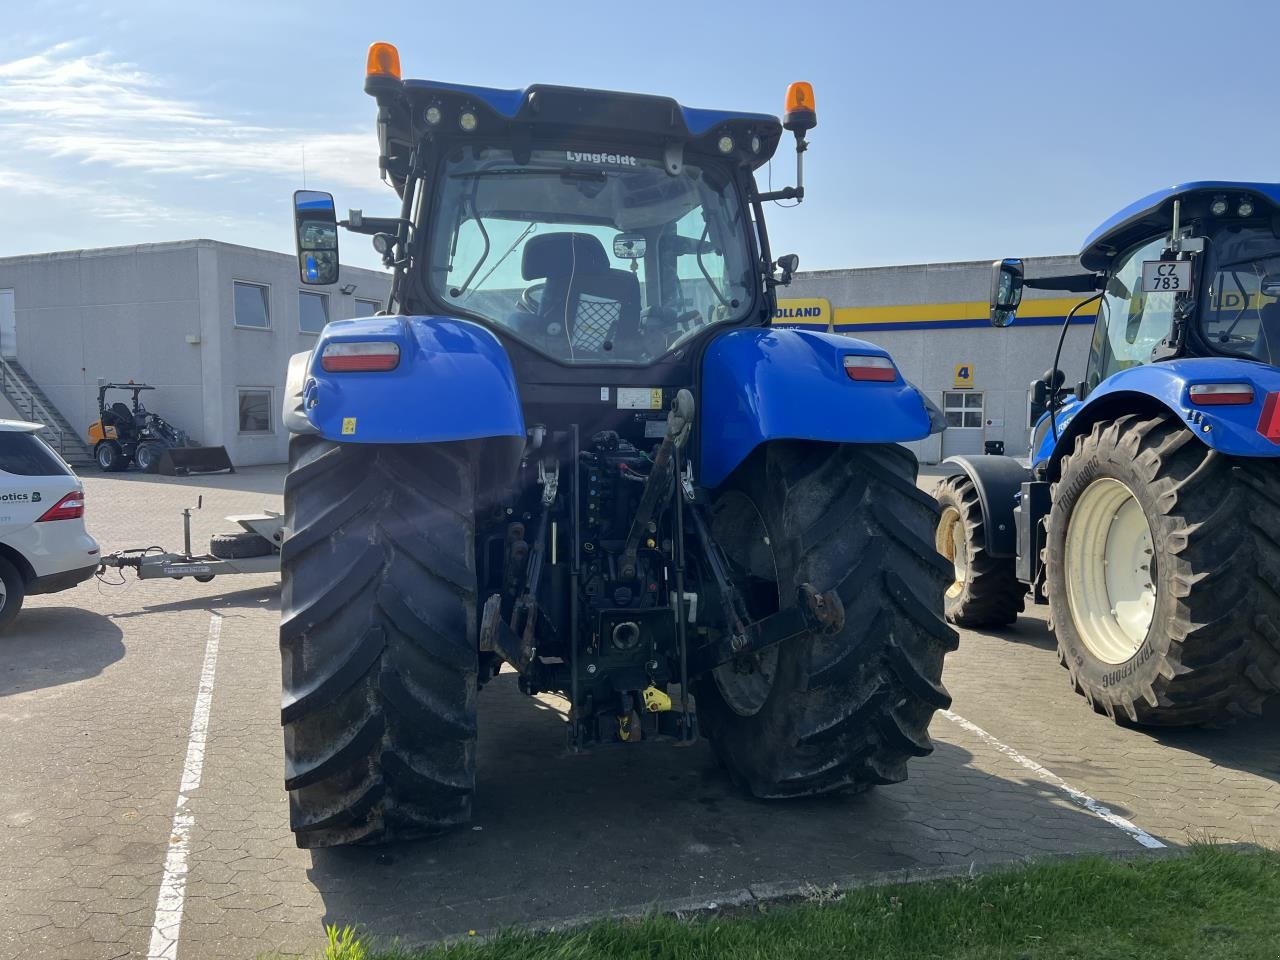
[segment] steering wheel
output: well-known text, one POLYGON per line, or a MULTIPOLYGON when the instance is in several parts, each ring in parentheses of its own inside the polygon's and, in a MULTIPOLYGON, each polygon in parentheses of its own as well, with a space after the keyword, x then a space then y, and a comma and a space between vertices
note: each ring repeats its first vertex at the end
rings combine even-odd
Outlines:
POLYGON ((534 315, 539 312, 541 295, 545 287, 545 283, 536 283, 522 290, 516 304, 516 310, 534 315))

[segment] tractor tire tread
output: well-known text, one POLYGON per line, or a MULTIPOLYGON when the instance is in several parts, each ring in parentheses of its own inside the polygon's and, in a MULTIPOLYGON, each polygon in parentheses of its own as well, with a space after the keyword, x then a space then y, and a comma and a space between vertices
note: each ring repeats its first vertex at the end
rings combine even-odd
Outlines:
MULTIPOLYGON (((959 523, 963 524, 969 559, 967 579, 957 592, 953 582, 946 600, 947 621, 968 628, 1002 627, 1013 624, 1024 610, 1027 587, 1017 579, 1014 558, 992 557, 986 546, 985 520, 976 486, 968 476, 958 475, 944 479, 935 490, 934 497, 943 508, 952 507, 959 513, 959 523)), ((953 568, 948 564, 947 573, 954 576, 953 568)))
POLYGON ((405 840, 469 820, 475 772, 475 706, 477 659, 474 644, 475 606, 471 469, 465 445, 381 446, 339 444, 309 435, 292 438, 286 493, 286 538, 282 547, 283 613, 280 636, 284 694, 282 707, 291 826, 301 847, 405 840))

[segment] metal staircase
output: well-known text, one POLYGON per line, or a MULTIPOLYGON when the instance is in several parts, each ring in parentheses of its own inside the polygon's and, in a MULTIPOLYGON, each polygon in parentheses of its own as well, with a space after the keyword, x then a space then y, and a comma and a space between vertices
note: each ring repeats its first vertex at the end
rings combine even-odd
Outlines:
POLYGON ((16 360, 0 358, 0 389, 21 418, 44 424, 41 437, 73 466, 85 466, 95 463, 92 453, 81 437, 16 360))

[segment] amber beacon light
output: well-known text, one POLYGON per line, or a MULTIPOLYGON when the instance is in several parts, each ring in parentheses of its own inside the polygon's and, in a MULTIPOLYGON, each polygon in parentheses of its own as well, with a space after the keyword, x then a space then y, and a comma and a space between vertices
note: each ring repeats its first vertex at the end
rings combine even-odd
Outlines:
POLYGON ((386 42, 374 42, 369 48, 367 60, 366 76, 370 78, 375 77, 385 77, 399 80, 401 76, 401 69, 398 51, 394 45, 386 42))
POLYGON ((783 125, 785 129, 796 132, 808 131, 816 126, 816 104, 812 84, 802 81, 790 83, 787 89, 783 125))

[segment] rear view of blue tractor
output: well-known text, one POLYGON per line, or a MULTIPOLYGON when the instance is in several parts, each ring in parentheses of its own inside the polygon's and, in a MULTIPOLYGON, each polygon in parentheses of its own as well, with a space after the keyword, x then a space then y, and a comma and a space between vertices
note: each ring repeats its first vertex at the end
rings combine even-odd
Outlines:
MULTIPOLYGON (((292 826, 302 847, 408 837, 468 820, 474 785, 478 691, 487 683, 514 680, 525 694, 558 693, 567 700, 569 747, 707 738, 729 776, 756 797, 798 797, 903 780, 908 759, 930 752, 929 718, 950 701, 940 681, 944 654, 956 644, 941 607, 950 569, 934 550, 937 504, 916 489, 916 459, 897 443, 929 436, 941 419, 881 349, 849 337, 771 328, 776 286, 789 282, 797 258, 771 255, 762 211, 769 200, 802 198, 802 185, 764 193, 754 179, 789 129, 801 158, 816 117, 808 84, 792 85, 784 124, 773 116, 688 109, 666 98, 546 86, 504 91, 401 78, 396 49, 374 44, 365 89, 376 99, 380 170, 402 199, 398 217, 372 218, 354 210, 340 226, 370 236, 394 276, 388 309, 378 317, 329 323, 311 351, 291 360, 285 410, 291 441, 283 550, 282 707, 292 826)), ((303 190, 294 197, 301 279, 326 285, 338 280, 337 219, 330 195, 303 190)))
POLYGON ((1045 377, 1032 385, 1031 406, 1041 414, 1034 430, 1029 464, 1002 457, 954 458, 955 473, 935 494, 943 507, 936 543, 955 568, 945 607, 950 621, 967 626, 999 626, 1015 620, 1029 589, 1037 602, 1047 602, 1061 661, 1090 705, 1119 722, 1172 725, 1222 722, 1258 712, 1280 686, 1280 184, 1205 182, 1161 190, 1116 213, 1087 239, 1080 258, 1085 274, 1025 279, 1019 260, 993 264, 991 319, 999 327, 1013 322, 1024 286, 1088 293, 1078 309, 1097 303, 1097 319, 1084 382, 1065 390, 1057 356, 1045 377))

